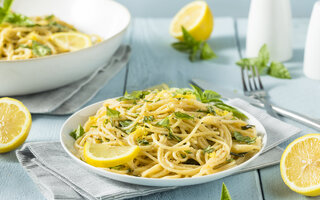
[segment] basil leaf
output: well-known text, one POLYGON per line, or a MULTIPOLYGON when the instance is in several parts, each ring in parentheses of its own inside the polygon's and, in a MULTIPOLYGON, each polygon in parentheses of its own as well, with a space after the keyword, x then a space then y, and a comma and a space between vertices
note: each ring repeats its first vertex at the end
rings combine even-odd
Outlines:
POLYGON ((199 45, 194 45, 191 49, 190 53, 189 54, 189 60, 192 62, 196 61, 197 55, 198 55, 199 45))
POLYGON ((122 97, 118 98, 118 101, 129 100, 137 100, 144 99, 145 96, 151 93, 148 91, 133 91, 133 92, 129 94, 130 93, 125 92, 125 95, 122 97))
POLYGON ((169 118, 167 117, 163 119, 156 124, 159 126, 164 127, 168 127, 169 125, 169 118))
POLYGON ((187 114, 183 113, 179 111, 178 112, 174 112, 176 118, 185 119, 192 119, 195 118, 187 114))
POLYGON ((48 55, 52 55, 50 54, 52 53, 50 48, 48 46, 44 45, 41 44, 35 41, 32 41, 32 48, 31 46, 33 54, 35 54, 35 55, 40 57, 48 55))
POLYGON ((272 62, 268 71, 268 73, 269 75, 277 78, 286 79, 291 79, 291 76, 288 70, 287 69, 282 63, 278 62, 272 62))
POLYGON ((173 134, 171 128, 168 128, 169 134, 168 133, 168 138, 173 140, 177 140, 179 142, 183 140, 180 138, 180 137, 173 134))
POLYGON ((7 16, 10 12, 10 8, 13 2, 13 0, 4 0, 3 3, 3 7, 0 7, 0 24, 4 22, 6 20, 7 16))
POLYGON ((237 141, 241 143, 243 143, 250 144, 255 143, 256 138, 252 138, 248 136, 244 136, 240 133, 235 131, 234 133, 233 131, 233 138, 237 141))
POLYGON ((76 140, 82 136, 85 132, 82 126, 80 125, 78 125, 78 128, 68 134, 76 140))
POLYGON ((266 44, 265 44, 260 48, 259 52, 258 57, 259 64, 263 66, 267 66, 269 62, 270 56, 270 54, 268 48, 266 44))
POLYGON ((222 187, 221 196, 221 200, 232 200, 228 190, 225 184, 223 182, 222 187))
POLYGON ((225 110, 233 113, 234 116, 238 118, 243 120, 247 120, 248 118, 247 116, 235 108, 231 106, 227 105, 223 103, 216 103, 215 106, 223 110, 225 110))
POLYGON ((147 123, 148 122, 154 121, 154 117, 152 116, 145 116, 143 120, 143 122, 147 123))
POLYGON ((108 107, 106 107, 107 111, 106 113, 107 115, 108 116, 112 118, 117 117, 119 117, 120 113, 119 111, 111 109, 108 107))
POLYGON ((203 42, 203 45, 201 49, 200 57, 201 59, 206 60, 218 57, 216 55, 211 48, 207 42, 203 42))
POLYGON ((247 155, 247 152, 237 154, 237 153, 230 152, 231 155, 238 157, 244 157, 246 153, 247 155))
POLYGON ((202 101, 203 103, 214 102, 223 102, 218 98, 221 98, 221 95, 216 92, 215 92, 211 90, 205 90, 203 93, 202 97, 202 101))
POLYGON ((122 127, 126 127, 131 125, 132 123, 132 121, 130 120, 122 120, 124 121, 119 121, 120 126, 122 127))
POLYGON ((251 128, 255 127, 255 125, 252 125, 248 124, 244 126, 241 126, 242 131, 243 130, 247 130, 251 128))
POLYGON ((185 42, 175 42, 177 43, 172 43, 171 46, 178 51, 185 52, 190 52, 190 46, 185 42))
POLYGON ((196 96, 197 100, 202 101, 203 92, 202 91, 199 87, 191 84, 189 85, 193 88, 195 96, 196 96))
POLYGON ((202 150, 206 153, 212 153, 215 149, 209 145, 209 146, 202 150))
POLYGON ((25 16, 20 14, 9 12, 5 20, 6 22, 17 25, 18 26, 24 26, 31 27, 36 25, 32 20, 25 16))
POLYGON ((141 145, 149 145, 149 141, 145 139, 139 139, 138 137, 137 142, 141 145))
POLYGON ((188 45, 190 46, 194 46, 197 42, 186 29, 182 26, 181 29, 182 27, 183 38, 184 42, 188 45))
POLYGON ((185 150, 185 151, 187 154, 191 154, 193 153, 189 150, 185 150))

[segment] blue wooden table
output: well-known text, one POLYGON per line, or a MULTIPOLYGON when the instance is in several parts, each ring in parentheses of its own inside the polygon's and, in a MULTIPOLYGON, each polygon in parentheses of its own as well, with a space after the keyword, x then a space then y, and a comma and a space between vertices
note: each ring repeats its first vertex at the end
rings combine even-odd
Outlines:
MULTIPOLYGON (((169 44, 175 40, 168 33, 170 19, 137 18, 133 20, 125 41, 132 46, 132 54, 129 64, 103 88, 89 104, 109 98, 122 95, 126 91, 138 90, 162 83, 166 83, 175 87, 187 87, 190 79, 195 78, 207 80, 220 87, 241 91, 239 68, 234 63, 244 54, 246 29, 247 23, 246 19, 219 18, 215 19, 215 28, 209 43, 219 57, 213 60, 190 63, 186 55, 173 50, 169 44)), ((280 177, 279 166, 275 166, 231 176, 217 181, 200 185, 184 187, 170 191, 137 198, 135 199, 163 199, 167 200, 220 199, 221 183, 225 182, 234 200, 285 199, 295 200, 308 198, 290 191, 285 185, 280 177)), ((269 77, 262 77, 266 87, 270 92, 271 100, 276 104, 315 117, 320 117, 320 82, 305 78, 302 72, 303 52, 308 21, 307 19, 294 19, 294 57, 286 63, 292 75, 293 80, 281 80, 269 77)), ((0 155, 0 199, 29 199, 36 200, 44 198, 18 162, 13 151, 9 153, 0 155)), ((57 141, 59 137, 59 129, 68 116, 33 115, 33 124, 27 141, 57 141)), ((285 120, 304 129, 300 135, 316 131, 290 121, 285 120)), ((293 138, 281 145, 284 149, 293 138)))

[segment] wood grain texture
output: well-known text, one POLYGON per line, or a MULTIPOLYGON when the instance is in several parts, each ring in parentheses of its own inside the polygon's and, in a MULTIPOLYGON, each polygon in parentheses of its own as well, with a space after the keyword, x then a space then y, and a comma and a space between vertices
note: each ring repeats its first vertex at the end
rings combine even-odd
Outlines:
MULTIPOLYGON (((234 64, 239 58, 235 36, 234 22, 232 18, 218 18, 215 22, 215 28, 212 36, 209 42, 211 46, 217 54, 219 58, 208 61, 200 61, 192 63, 189 61, 187 55, 174 50, 170 45, 175 40, 169 35, 168 30, 170 20, 166 19, 135 19, 133 24, 132 39, 131 45, 133 52, 129 65, 129 70, 127 82, 127 90, 129 91, 147 88, 157 84, 166 83, 174 87, 188 87, 190 78, 197 78, 211 80, 216 84, 221 86, 240 89, 238 82, 240 82, 239 69, 234 64)), ((255 200, 262 199, 257 171, 252 171, 245 173, 232 176, 216 181, 204 184, 194 186, 182 187, 171 191, 150 195, 145 197, 135 198, 139 199, 189 200, 196 199, 202 200, 209 199, 220 199, 220 195, 222 182, 225 182, 231 193, 233 199, 242 200, 255 200), (241 187, 244 185, 248 187, 241 187)))
MULTIPOLYGON (((320 118, 320 109, 314 109, 319 107, 320 89, 318 82, 306 78, 303 73, 303 59, 305 40, 309 19, 293 19, 293 55, 292 59, 284 63, 288 68, 292 76, 292 80, 282 80, 269 77, 264 77, 262 79, 264 86, 269 92, 272 102, 277 105, 287 108, 300 113, 307 114, 312 117, 320 118)), ((279 165, 260 170, 262 184, 264 195, 266 200, 282 199, 289 200, 311 199, 310 198, 300 195, 290 190, 284 183, 281 178, 279 165)), ((245 41, 247 25, 247 19, 237 19, 237 27, 242 55, 245 56, 245 41)), ((283 120, 296 126, 303 130, 301 133, 291 138, 287 141, 280 145, 283 149, 296 138, 309 133, 315 133, 317 131, 287 119, 283 119, 283 120)), ((320 199, 320 197, 315 197, 314 199, 320 199)))

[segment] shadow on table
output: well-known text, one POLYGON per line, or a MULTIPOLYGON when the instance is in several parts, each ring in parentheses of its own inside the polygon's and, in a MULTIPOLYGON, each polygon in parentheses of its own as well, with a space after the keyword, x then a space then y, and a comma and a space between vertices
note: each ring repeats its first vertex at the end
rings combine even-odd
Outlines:
POLYGON ((14 163, 18 162, 17 158, 16 157, 15 151, 10 151, 12 152, 8 152, 6 153, 0 154, 0 162, 4 162, 2 161, 10 163, 14 163))

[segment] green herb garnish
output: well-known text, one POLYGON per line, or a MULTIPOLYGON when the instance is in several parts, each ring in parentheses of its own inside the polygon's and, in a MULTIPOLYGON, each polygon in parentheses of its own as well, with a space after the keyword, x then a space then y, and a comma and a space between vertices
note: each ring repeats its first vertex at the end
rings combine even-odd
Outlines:
POLYGON ((118 98, 118 101, 129 100, 136 100, 145 99, 143 98, 151 92, 149 91, 134 91, 131 93, 127 93, 127 91, 126 91, 123 97, 118 98))
POLYGON ((159 126, 168 128, 169 124, 169 118, 167 117, 163 119, 156 124, 157 125, 159 126))
POLYGON ((189 159, 186 161, 182 163, 184 164, 197 165, 201 165, 198 163, 199 162, 193 159, 189 159))
POLYGON ((90 128, 98 128, 98 126, 90 126, 90 128))
POLYGON ((119 117, 120 113, 119 111, 111 109, 108 107, 106 107, 107 111, 106 113, 107 115, 108 116, 112 118, 119 117))
POLYGON ((231 106, 227 105, 223 103, 216 103, 215 105, 216 107, 221 109, 224 110, 228 111, 233 113, 233 117, 234 116, 238 118, 243 120, 247 120, 248 118, 248 117, 237 109, 231 106))
POLYGON ((185 113, 183 113, 179 111, 178 112, 174 112, 176 118, 183 119, 192 119, 195 118, 185 113))
POLYGON ((225 184, 223 182, 222 187, 221 196, 221 200, 232 200, 228 190, 225 184))
POLYGON ((255 143, 256 138, 252 138, 248 136, 244 136, 240 133, 235 131, 234 133, 233 131, 233 135, 232 133, 234 139, 239 142, 242 143, 250 144, 255 143))
POLYGON ((76 140, 82 136, 85 132, 82 126, 80 125, 78 125, 78 128, 68 134, 76 140))
POLYGON ((126 166, 122 165, 116 165, 118 166, 111 167, 108 169, 120 170, 124 168, 126 166))
POLYGON ((179 42, 172 43, 171 46, 178 51, 188 53, 189 55, 189 60, 192 62, 200 59, 203 60, 208 60, 217 57, 207 42, 203 41, 196 41, 186 29, 182 26, 183 37, 183 41, 179 42))
POLYGON ((180 137, 173 134, 171 128, 168 128, 169 134, 168 133, 168 138, 173 140, 177 140, 179 142, 183 140, 180 138, 180 137))
POLYGON ((0 24, 4 22, 5 21, 7 17, 10 12, 10 8, 13 2, 13 0, 5 0, 3 1, 3 5, 4 6, 0 7, 0 24))
POLYGON ((203 103, 216 102, 223 102, 220 100, 221 96, 221 95, 216 92, 215 92, 211 90, 205 90, 204 92, 198 87, 194 85, 190 85, 193 89, 194 90, 193 92, 197 99, 203 103))
POLYGON ((209 145, 209 146, 204 149, 203 148, 204 153, 212 153, 215 149, 209 145))
POLYGON ((143 120, 144 124, 145 123, 149 122, 154 121, 154 117, 152 116, 145 116, 143 120))
POLYGON ((119 121, 120 126, 122 127, 126 127, 131 125, 132 123, 132 121, 130 120, 122 120, 124 121, 119 121))
POLYGON ((40 44, 39 42, 33 41, 32 42, 32 48, 31 46, 33 54, 35 54, 35 55, 40 57, 48 55, 51 55, 52 54, 51 50, 48 46, 40 44))
POLYGON ((252 128, 256 126, 254 125, 246 124, 248 125, 242 126, 241 127, 242 130, 247 130, 252 128))
POLYGON ((193 153, 189 150, 185 150, 184 152, 186 152, 187 154, 191 154, 193 153))
POLYGON ((278 78, 287 79, 291 79, 290 73, 287 69, 282 63, 278 62, 272 62, 269 66, 270 55, 266 44, 265 44, 260 48, 259 52, 258 57, 250 58, 244 58, 235 63, 242 68, 247 68, 256 67, 259 72, 260 75, 264 75, 267 74, 274 77, 278 78))
POLYGON ((137 141, 140 145, 149 145, 149 141, 145 139, 142 139, 138 138, 137 141))

